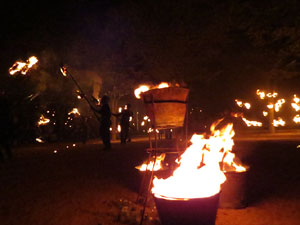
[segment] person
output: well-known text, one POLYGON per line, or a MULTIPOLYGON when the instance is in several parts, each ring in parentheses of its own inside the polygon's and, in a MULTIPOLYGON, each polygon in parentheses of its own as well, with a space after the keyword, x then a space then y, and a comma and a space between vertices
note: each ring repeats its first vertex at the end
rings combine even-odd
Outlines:
POLYGON ((11 151, 14 135, 14 129, 13 116, 11 110, 11 104, 9 104, 8 100, 5 95, 5 91, 0 91, 0 122, 1 126, 0 139, 0 161, 4 162, 4 161, 8 159, 8 160, 12 158, 12 149, 11 151))
POLYGON ((133 112, 131 110, 131 106, 129 103, 125 105, 125 109, 121 112, 113 115, 117 117, 120 117, 120 120, 121 132, 120 134, 121 144, 126 144, 126 142, 130 142, 131 141, 130 136, 129 130, 130 128, 130 118, 134 117, 133 116, 133 112))
POLYGON ((100 115, 100 119, 99 117, 100 123, 100 136, 104 145, 104 150, 110 150, 111 148, 110 134, 111 118, 111 112, 108 102, 109 104, 109 97, 106 95, 104 95, 101 99, 100 103, 100 107, 96 107, 91 105, 92 110, 93 110, 100 115))

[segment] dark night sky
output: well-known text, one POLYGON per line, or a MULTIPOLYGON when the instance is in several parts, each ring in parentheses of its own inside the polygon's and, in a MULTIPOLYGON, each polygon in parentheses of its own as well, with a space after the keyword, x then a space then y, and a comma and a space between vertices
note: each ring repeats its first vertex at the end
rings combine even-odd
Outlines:
MULTIPOLYGON (((143 11, 135 13, 150 24, 142 26, 143 31, 137 30, 137 34, 132 36, 138 41, 150 46, 146 53, 159 52, 158 61, 162 58, 161 63, 163 68, 148 72, 157 75, 153 79, 159 78, 160 74, 168 73, 167 78, 175 74, 178 67, 179 76, 184 77, 189 85, 194 85, 194 99, 203 96, 201 100, 203 104, 213 101, 222 105, 228 104, 218 98, 230 100, 235 96, 242 95, 253 90, 264 78, 260 70, 267 68, 269 59, 260 53, 261 48, 255 48, 249 44, 249 39, 241 34, 244 28, 239 27, 249 20, 247 13, 242 13, 240 24, 234 29, 229 32, 222 30, 222 18, 227 19, 227 6, 221 1, 192 1, 166 1, 160 2, 159 10, 151 12, 152 7, 143 6, 143 11), (174 39, 170 34, 176 34, 178 38, 174 39), (216 10, 212 4, 218 5, 216 10), (159 32, 166 29, 165 33, 159 32), (204 82, 202 76, 206 76, 204 82), (182 74, 183 70, 187 74, 182 74)), ((97 61, 88 63, 101 49, 100 45, 107 45, 97 38, 108 22, 108 13, 115 9, 121 8, 131 1, 93 0, 82 0, 80 1, 62 1, 58 3, 45 3, 41 1, 37 3, 26 1, 16 1, 7 3, 1 7, 1 31, 0 35, 1 45, 1 76, 6 75, 10 65, 18 59, 26 59, 32 55, 38 55, 45 50, 52 49, 60 58, 69 57, 77 55, 88 67, 98 63, 97 61), (83 46, 89 46, 85 50, 83 46)), ((272 4, 264 4, 265 1, 255 1, 267 8, 276 5, 277 1, 273 0, 272 4)), ((106 43, 111 49, 119 48, 123 43, 106 43)), ((120 22, 120 29, 126 26, 126 19, 120 22)), ((156 5, 150 1, 144 1, 151 6, 156 5)), ((115 37, 119 34, 116 27, 115 37)), ((139 23, 139 18, 134 22, 139 23)), ((119 33, 126 36, 127 33, 119 33)), ((150 62, 148 67, 153 66, 150 62)), ((135 48, 139 47, 138 43, 135 48)))

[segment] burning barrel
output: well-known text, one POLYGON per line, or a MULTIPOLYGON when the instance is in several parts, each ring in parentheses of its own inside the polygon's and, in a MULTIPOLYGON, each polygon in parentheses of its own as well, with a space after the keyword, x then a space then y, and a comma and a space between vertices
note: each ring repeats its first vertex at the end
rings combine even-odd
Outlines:
POLYGON ((163 88, 152 89, 148 91, 142 93, 143 100, 146 108, 147 114, 151 120, 152 126, 161 127, 181 127, 184 125, 184 121, 186 112, 186 106, 189 89, 178 87, 169 87, 163 88))
POLYGON ((216 217, 218 206, 219 198, 219 194, 217 194, 212 196, 203 198, 185 199, 166 199, 154 196, 154 198, 159 217, 162 225, 196 225, 194 224, 201 225, 214 225, 216 217))
POLYGON ((246 207, 246 201, 245 197, 246 195, 245 191, 246 187, 246 183, 247 171, 239 172, 233 171, 229 171, 231 172, 225 172, 226 180, 222 185, 222 191, 220 195, 220 200, 219 204, 220 208, 228 208, 237 209, 246 207))

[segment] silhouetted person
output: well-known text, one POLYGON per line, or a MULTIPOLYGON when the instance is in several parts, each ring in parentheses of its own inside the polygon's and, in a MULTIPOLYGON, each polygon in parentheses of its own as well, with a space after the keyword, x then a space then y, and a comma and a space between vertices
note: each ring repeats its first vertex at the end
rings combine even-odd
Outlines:
POLYGON ((100 107, 96 107, 92 106, 91 108, 97 113, 100 115, 100 119, 99 117, 100 123, 100 136, 103 142, 104 146, 104 150, 107 150, 111 149, 110 134, 111 118, 110 120, 111 114, 110 108, 108 103, 109 101, 109 97, 105 95, 101 98, 100 107))
POLYGON ((116 114, 112 114, 115 116, 120 117, 120 121, 121 131, 120 135, 121 137, 121 144, 126 144, 127 141, 131 141, 130 136, 129 130, 130 128, 130 117, 133 117, 133 113, 131 110, 131 105, 129 104, 128 103, 123 111, 122 109, 122 112, 116 114))
POLYGON ((12 153, 11 149, 13 141, 14 135, 14 126, 11 105, 5 95, 5 92, 0 90, 0 125, 1 129, 0 134, 0 161, 5 161, 5 159, 11 159, 12 157, 12 153))

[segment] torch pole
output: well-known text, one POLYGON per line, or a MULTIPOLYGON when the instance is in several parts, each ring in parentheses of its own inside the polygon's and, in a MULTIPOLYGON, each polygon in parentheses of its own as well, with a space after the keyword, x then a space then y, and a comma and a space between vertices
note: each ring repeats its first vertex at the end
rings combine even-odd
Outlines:
MULTIPOLYGON (((86 96, 82 89, 79 85, 78 83, 72 75, 73 74, 68 73, 66 67, 62 66, 60 69, 63 75, 66 76, 70 76, 72 80, 76 86, 79 90, 81 94, 82 94, 84 99, 86 100, 88 104, 92 109, 95 108, 93 106, 86 96)), ((94 114, 95 115, 97 119, 99 119, 95 111, 93 110, 94 114)))

